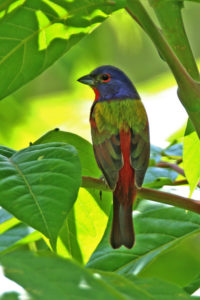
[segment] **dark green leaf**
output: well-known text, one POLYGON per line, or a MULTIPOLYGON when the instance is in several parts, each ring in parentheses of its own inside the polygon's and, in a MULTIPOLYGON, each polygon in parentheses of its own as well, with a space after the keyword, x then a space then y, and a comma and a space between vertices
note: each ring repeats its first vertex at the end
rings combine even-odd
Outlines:
POLYGON ((43 145, 36 145, 19 151, 9 158, 0 154, 0 204, 7 210, 18 218, 32 227, 40 231, 50 239, 54 246, 58 233, 62 226, 65 219, 76 199, 81 180, 81 170, 80 163, 77 152, 74 147, 61 143, 50 143, 43 145))
POLYGON ((26 236, 30 233, 29 230, 26 225, 22 224, 20 224, 8 230, 2 234, 0 236, 0 252, 2 252, 13 245, 14 244, 18 241, 25 237, 26 236))
POLYGON ((69 299, 110 299, 114 300, 118 299, 125 300, 131 299, 136 300, 169 300, 173 296, 173 300, 180 299, 187 300, 191 299, 182 289, 174 285, 162 281, 158 281, 151 279, 138 279, 133 276, 127 279, 117 274, 105 273, 93 273, 68 260, 64 260, 58 257, 52 256, 37 256, 27 252, 17 252, 1 257, 0 259, 4 268, 6 276, 15 281, 26 289, 32 297, 32 299, 43 300, 53 300, 57 299, 62 300, 69 299))
POLYGON ((80 158, 82 170, 82 176, 100 177, 101 173, 98 167, 94 157, 94 154, 92 145, 88 141, 77 135, 70 132, 66 132, 62 131, 56 129, 48 132, 43 136, 33 143, 35 145, 44 144, 54 142, 61 142, 72 145, 77 149, 80 158))
POLYGON ((20 295, 18 293, 14 292, 6 292, 8 293, 4 293, 4 294, 0 296, 0 300, 20 300, 20 295))
POLYGON ((0 148, 0 154, 7 157, 8 158, 12 156, 16 151, 8 147, 4 146, 1 145, 0 148))
POLYGON ((101 242, 92 256, 88 264, 88 267, 109 271, 115 271, 122 274, 138 274, 145 277, 152 276, 184 286, 199 274, 200 264, 199 250, 200 244, 200 216, 194 213, 185 211, 181 209, 148 201, 142 200, 139 204, 133 216, 136 235, 136 245, 130 250, 121 247, 120 249, 114 250, 109 246, 109 239, 111 220, 101 242))
POLYGON ((131 275, 125 276, 121 276, 115 273, 100 272, 102 279, 123 294, 128 299, 152 299, 156 300, 183 299, 187 300, 192 299, 184 290, 177 286, 173 284, 163 281, 159 279, 149 278, 148 279, 144 278, 139 278, 135 276, 131 275))
POLYGON ((103 0, 78 0, 74 1, 56 0, 52 1, 30 0, 24 1, 6 1, 1 5, 0 34, 1 45, 0 54, 0 99, 6 96, 40 74, 66 52, 83 37, 87 34, 100 23, 106 19, 110 13, 125 6, 125 0, 117 0, 113 1, 103 0))

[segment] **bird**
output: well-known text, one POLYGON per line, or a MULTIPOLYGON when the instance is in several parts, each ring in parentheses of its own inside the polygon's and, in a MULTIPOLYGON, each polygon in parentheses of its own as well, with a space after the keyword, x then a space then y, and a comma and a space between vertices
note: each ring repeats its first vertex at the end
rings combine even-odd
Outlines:
POLYGON ((145 174, 148 167, 150 151, 149 122, 145 108, 135 87, 125 73, 118 68, 110 65, 104 65, 95 69, 89 74, 78 79, 78 81, 91 87, 95 94, 95 98, 91 107, 90 116, 91 133, 94 153, 98 166, 102 172, 106 182, 113 193, 113 216, 110 240, 112 248, 116 249, 122 246, 122 245, 131 250, 135 242, 135 236, 133 224, 132 207, 137 195, 137 190, 142 186, 145 174))

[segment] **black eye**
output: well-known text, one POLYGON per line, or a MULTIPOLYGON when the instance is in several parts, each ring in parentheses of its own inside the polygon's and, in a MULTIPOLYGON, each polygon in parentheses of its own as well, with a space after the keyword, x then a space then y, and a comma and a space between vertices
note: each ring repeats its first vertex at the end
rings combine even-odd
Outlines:
POLYGON ((106 82, 110 81, 111 77, 110 74, 106 73, 104 75, 103 73, 100 77, 103 82, 106 82))

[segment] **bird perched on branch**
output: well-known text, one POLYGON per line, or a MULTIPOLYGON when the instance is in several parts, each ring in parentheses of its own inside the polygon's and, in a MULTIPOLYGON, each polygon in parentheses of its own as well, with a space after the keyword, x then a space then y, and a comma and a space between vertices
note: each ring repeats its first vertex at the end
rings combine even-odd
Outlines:
POLYGON ((127 76, 119 69, 113 66, 106 65, 97 68, 88 75, 81 77, 78 81, 88 85, 95 91, 95 99, 91 108, 90 116, 91 132, 94 152, 97 163, 103 174, 109 187, 113 190, 113 221, 110 241, 113 248, 118 248, 122 245, 132 249, 135 240, 132 217, 132 206, 136 197, 137 191, 142 185, 146 170, 148 166, 150 148, 149 135, 149 128, 148 121, 145 109, 134 86, 127 76))

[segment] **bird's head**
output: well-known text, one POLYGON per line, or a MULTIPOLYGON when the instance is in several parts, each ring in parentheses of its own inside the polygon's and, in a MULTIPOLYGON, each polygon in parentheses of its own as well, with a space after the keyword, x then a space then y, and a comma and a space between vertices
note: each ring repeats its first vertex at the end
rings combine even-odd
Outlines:
POLYGON ((89 85, 94 91, 96 95, 96 101, 102 101, 118 99, 140 99, 140 98, 134 86, 128 77, 119 69, 113 66, 106 65, 97 68, 88 75, 82 77, 77 80, 80 82, 89 85))

